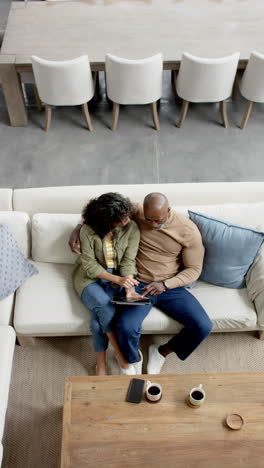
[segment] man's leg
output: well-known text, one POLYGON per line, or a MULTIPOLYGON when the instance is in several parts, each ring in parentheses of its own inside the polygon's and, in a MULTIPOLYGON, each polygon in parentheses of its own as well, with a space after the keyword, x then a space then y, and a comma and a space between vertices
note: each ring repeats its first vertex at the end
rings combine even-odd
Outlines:
POLYGON ((169 290, 157 296, 157 306, 165 313, 182 324, 184 328, 166 344, 159 347, 157 351, 153 345, 150 349, 150 356, 148 368, 148 373, 159 373, 166 356, 174 351, 181 360, 185 360, 211 332, 213 324, 206 312, 196 298, 188 291, 183 287, 169 290), (156 366, 153 365, 156 360, 156 366))

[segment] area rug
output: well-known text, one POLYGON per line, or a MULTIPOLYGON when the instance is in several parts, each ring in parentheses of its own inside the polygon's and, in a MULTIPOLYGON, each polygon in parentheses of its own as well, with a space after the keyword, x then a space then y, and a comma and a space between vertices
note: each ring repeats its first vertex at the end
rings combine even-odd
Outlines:
MULTIPOLYGON (((4 448, 4 455, 2 468, 60 468, 60 456, 64 379, 68 376, 94 375, 95 365, 95 356, 93 351, 91 337, 65 337, 61 338, 38 338, 34 346, 16 346, 3 444, 4 448)), ((239 371, 253 371, 264 370, 264 341, 258 340, 253 332, 212 334, 186 361, 182 362, 174 354, 168 357, 162 371, 164 373, 226 372, 239 371)), ((165 343, 168 337, 153 335, 143 335, 141 346, 145 360, 143 371, 146 371, 147 348, 150 343, 165 343)), ((108 350, 108 367, 109 373, 118 374, 118 367, 114 358, 112 349, 108 350)))

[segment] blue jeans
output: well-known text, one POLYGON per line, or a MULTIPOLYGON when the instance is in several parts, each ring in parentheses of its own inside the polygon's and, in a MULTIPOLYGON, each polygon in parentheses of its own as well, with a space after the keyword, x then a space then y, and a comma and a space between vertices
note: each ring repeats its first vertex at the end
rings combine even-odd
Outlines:
MULTIPOLYGON (((92 332, 94 348, 96 352, 101 352, 106 350, 108 346, 108 338, 106 333, 113 331, 113 318, 116 312, 115 307, 111 302, 112 297, 120 291, 121 287, 113 288, 110 282, 106 280, 98 279, 97 281, 90 284, 85 287, 82 292, 81 299, 82 303, 90 310, 92 315, 90 325, 91 332, 92 332)), ((114 274, 114 269, 108 269, 107 271, 114 274)))
MULTIPOLYGON (((185 360, 211 332, 213 324, 204 309, 194 296, 183 287, 167 290, 156 296, 147 295, 151 301, 151 305, 145 306, 119 306, 118 313, 115 318, 115 328, 120 346, 125 357, 130 364, 138 360, 138 352, 142 323, 154 304, 167 315, 181 323, 184 327, 181 331, 168 342, 169 348, 176 353, 181 360, 185 360)), ((142 294, 142 287, 146 286, 146 283, 141 283, 135 288, 138 293, 142 294)))

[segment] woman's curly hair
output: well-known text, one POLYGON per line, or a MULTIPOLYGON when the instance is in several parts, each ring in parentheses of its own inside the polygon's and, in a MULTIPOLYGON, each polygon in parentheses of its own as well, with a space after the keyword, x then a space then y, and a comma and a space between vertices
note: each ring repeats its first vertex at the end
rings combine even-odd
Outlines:
POLYGON ((90 225, 97 235, 102 238, 114 228, 114 224, 121 222, 132 213, 132 205, 129 199, 124 197, 118 193, 110 192, 102 195, 97 198, 91 199, 88 204, 84 208, 82 214, 84 224, 90 225))

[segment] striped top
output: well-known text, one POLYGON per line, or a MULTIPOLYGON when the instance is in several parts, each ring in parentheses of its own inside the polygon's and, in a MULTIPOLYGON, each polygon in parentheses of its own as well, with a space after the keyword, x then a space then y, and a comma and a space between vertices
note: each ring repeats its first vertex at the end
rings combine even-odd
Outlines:
POLYGON ((106 260, 107 268, 115 268, 115 252, 113 246, 113 241, 111 240, 106 240, 103 242, 105 242, 106 260))

